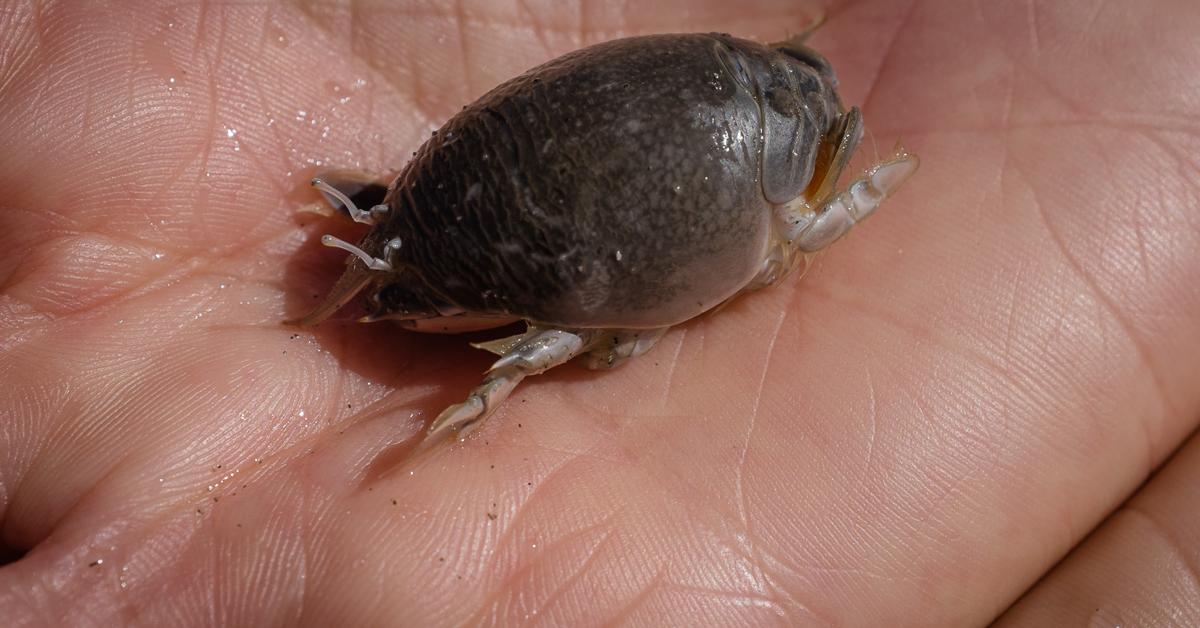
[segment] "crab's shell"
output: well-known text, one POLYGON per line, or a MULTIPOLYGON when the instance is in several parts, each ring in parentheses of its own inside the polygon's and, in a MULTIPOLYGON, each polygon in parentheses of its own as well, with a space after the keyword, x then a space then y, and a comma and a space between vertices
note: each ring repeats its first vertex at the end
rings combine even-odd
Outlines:
MULTIPOLYGON (((729 49, 766 56, 780 54, 761 45, 720 35, 671 35, 618 40, 569 54, 503 84, 455 116, 425 144, 388 189, 388 214, 364 237, 361 248, 377 256, 394 237, 403 243, 388 260, 398 270, 386 279, 376 280, 372 296, 376 317, 421 318, 431 311, 495 319, 520 319, 562 327, 651 328, 677 324, 710 309, 741 290, 758 273, 773 239, 773 207, 763 193, 764 104, 727 65, 729 49)), ((816 73, 797 66, 792 77, 806 91, 807 125, 790 151, 814 151, 836 117, 836 97, 816 73)))

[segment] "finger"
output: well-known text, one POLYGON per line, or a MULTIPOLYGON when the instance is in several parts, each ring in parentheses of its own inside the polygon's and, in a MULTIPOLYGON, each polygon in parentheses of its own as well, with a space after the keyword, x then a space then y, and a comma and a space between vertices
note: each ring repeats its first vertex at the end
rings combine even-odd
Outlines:
POLYGON ((1139 626, 1200 626, 1200 496, 1195 488, 1200 482, 1200 436, 1194 436, 1133 497, 1112 515, 1001 618, 997 625, 1077 625, 1094 627, 1139 626))

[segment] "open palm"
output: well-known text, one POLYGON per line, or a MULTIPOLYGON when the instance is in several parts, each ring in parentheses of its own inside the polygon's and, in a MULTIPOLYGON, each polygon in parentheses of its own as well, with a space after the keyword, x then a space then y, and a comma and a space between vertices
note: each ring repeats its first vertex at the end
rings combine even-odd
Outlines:
MULTIPOLYGON (((0 550, 0 613, 18 623, 411 624, 627 624, 978 623, 999 615, 1110 513, 1181 443, 1200 417, 1200 221, 1197 178, 1200 15, 1184 0, 1147 7, 1106 3, 846 2, 826 8, 828 22, 811 41, 840 71, 843 100, 861 105, 881 155, 899 138, 923 159, 923 169, 892 202, 816 263, 811 272, 670 332, 652 352, 610 373, 567 367, 529 381, 468 442, 409 456, 427 421, 477 382, 490 357, 457 339, 336 321, 303 331, 280 324, 310 307, 340 271, 342 255, 319 247, 321 232, 356 236, 354 224, 295 211, 317 197, 303 185, 320 166, 394 170, 450 114, 497 83, 541 61, 586 44, 634 33, 715 30, 771 41, 801 29, 821 12, 794 2, 668 2, 640 8, 593 2, 478 2, 119 4, 10 2, 0 13, 0 550)), ((1196 558, 1196 539, 1176 537, 1189 502, 1158 499, 1136 510, 1147 523, 1123 570, 1169 546, 1178 566, 1196 558)), ((1121 546, 1121 516, 1107 523, 1109 545, 1072 557, 1013 613, 1090 613, 1103 604, 1082 594, 1055 606, 1055 582, 1069 582, 1071 562, 1121 546)), ((1169 587, 1182 572, 1147 568, 1169 587)))

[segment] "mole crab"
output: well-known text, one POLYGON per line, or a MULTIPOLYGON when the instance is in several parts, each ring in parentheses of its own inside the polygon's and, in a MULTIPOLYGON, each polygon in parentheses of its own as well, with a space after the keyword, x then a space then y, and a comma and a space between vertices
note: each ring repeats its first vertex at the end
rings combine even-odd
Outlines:
POLYGON ((521 380, 582 356, 590 368, 608 368, 648 351, 669 328, 713 309, 741 293, 771 285, 868 216, 917 169, 917 157, 900 149, 839 189, 837 183, 864 133, 860 109, 843 107, 832 66, 799 38, 767 45, 714 33, 641 36, 609 41, 566 54, 496 87, 447 121, 389 183, 347 171, 321 172, 312 184, 370 230, 356 245, 325 235, 321 242, 348 252, 347 268, 323 302, 296 324, 315 324, 365 290, 370 321, 390 319, 416 331, 449 332, 494 328, 525 320, 526 333, 477 345, 500 356, 465 400, 446 409, 430 424, 429 435, 463 434, 495 410, 521 380))

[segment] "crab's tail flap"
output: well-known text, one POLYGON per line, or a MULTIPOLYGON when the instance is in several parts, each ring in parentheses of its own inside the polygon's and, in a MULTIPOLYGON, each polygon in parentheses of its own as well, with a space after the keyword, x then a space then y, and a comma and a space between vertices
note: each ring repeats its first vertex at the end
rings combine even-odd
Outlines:
POLYGON ((372 279, 372 271, 357 260, 353 260, 349 266, 319 304, 307 314, 301 317, 284 321, 285 324, 305 327, 314 325, 326 319, 357 295, 372 279))

